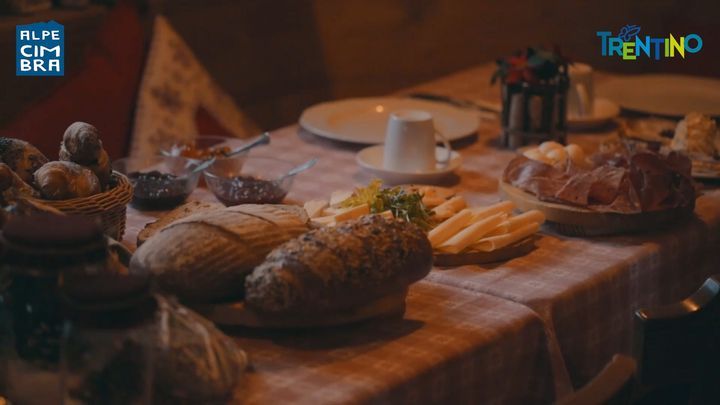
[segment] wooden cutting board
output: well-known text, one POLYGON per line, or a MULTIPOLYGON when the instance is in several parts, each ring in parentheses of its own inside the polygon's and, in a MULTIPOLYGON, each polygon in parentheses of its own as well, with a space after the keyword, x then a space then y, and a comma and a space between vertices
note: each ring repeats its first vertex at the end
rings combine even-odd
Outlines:
POLYGON ((693 207, 681 207, 657 211, 628 214, 609 212, 599 212, 588 209, 561 204, 541 201, 534 196, 505 182, 500 181, 500 188, 509 200, 513 201, 519 210, 526 211, 533 209, 539 210, 545 215, 547 224, 559 233, 572 236, 596 236, 643 232, 668 226, 693 215, 693 207))
POLYGON ((503 248, 490 252, 470 252, 454 254, 438 253, 434 253, 434 265, 442 267, 452 267, 473 264, 484 264, 495 263, 508 260, 524 255, 535 249, 535 240, 538 238, 534 235, 503 248))
POLYGON ((284 315, 262 314, 247 307, 243 301, 215 304, 194 305, 191 308, 218 325, 229 326, 240 326, 252 328, 279 329, 292 329, 334 326, 348 324, 375 318, 402 317, 405 310, 405 302, 408 292, 406 288, 404 291, 386 296, 359 307, 341 311, 320 314, 306 315, 302 314, 284 315))

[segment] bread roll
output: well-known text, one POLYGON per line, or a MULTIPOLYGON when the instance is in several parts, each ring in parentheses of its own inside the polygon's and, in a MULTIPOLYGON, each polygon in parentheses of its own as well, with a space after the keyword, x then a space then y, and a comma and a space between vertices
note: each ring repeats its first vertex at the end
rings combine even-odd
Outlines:
POLYGON ((16 173, 11 170, 9 166, 3 163, 0 163, 0 193, 4 195, 7 193, 11 193, 15 195, 31 197, 39 197, 39 193, 19 177, 16 173))
POLYGON ((102 190, 106 189, 110 181, 112 173, 112 169, 109 157, 106 151, 103 148, 97 161, 93 163, 83 165, 90 170, 97 176, 101 186, 102 190))
POLYGON ((0 162, 7 164, 25 183, 32 184, 34 180, 33 175, 38 169, 48 162, 48 159, 36 148, 28 142, 18 139, 0 137, 0 162))
POLYGON ((64 134, 58 158, 62 161, 68 161, 76 163, 86 167, 92 171, 97 177, 103 190, 105 190, 110 180, 112 171, 109 157, 106 151, 103 147, 99 131, 93 125, 82 122, 75 122, 68 127, 64 134))
POLYGON ((3 163, 0 163, 0 192, 4 192, 13 186, 14 179, 16 175, 10 168, 9 166, 3 163))
POLYGON ((42 166, 34 175, 35 183, 39 189, 43 198, 51 200, 63 200, 82 197, 87 197, 101 192, 99 181, 92 171, 77 164, 72 162, 60 161, 53 161, 42 166))
POLYGON ((378 215, 370 215, 332 227, 317 229, 285 243, 270 253, 264 263, 257 267, 245 281, 246 305, 253 310, 270 315, 289 314, 305 315, 310 314, 318 315, 360 307, 387 295, 403 291, 412 283, 424 277, 432 267, 432 248, 423 230, 413 224, 395 219, 387 219, 378 215))
POLYGON ((278 205, 240 205, 196 214, 171 223, 140 246, 132 258, 130 268, 131 273, 153 273, 160 288, 187 302, 217 302, 230 299, 241 299, 244 295, 244 281, 246 276, 263 261, 268 252, 282 243, 308 231, 308 217, 302 207, 278 205))
POLYGON ((60 159, 66 161, 71 161, 83 165, 88 165, 98 161, 103 150, 102 142, 100 138, 100 134, 96 127, 90 124, 82 122, 75 122, 68 127, 63 136, 60 153, 60 159))

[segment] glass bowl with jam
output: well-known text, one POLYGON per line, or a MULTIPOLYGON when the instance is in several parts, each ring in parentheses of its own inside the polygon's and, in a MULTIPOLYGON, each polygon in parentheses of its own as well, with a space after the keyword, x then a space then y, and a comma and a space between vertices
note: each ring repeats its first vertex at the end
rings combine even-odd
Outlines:
POLYGON ((191 141, 178 142, 167 148, 164 148, 161 152, 162 155, 174 157, 183 157, 195 163, 199 163, 206 160, 213 158, 217 160, 224 159, 226 154, 243 145, 246 141, 241 139, 221 136, 209 135, 202 135, 196 137, 191 141))
POLYGON ((131 205, 135 208, 141 210, 167 210, 182 204, 197 186, 201 173, 192 173, 193 170, 198 164, 181 156, 173 157, 156 156, 149 158, 124 158, 113 162, 113 169, 127 176, 134 189, 131 205))
POLYGON ((295 176, 284 176, 296 165, 292 162, 271 157, 257 156, 243 156, 241 157, 218 160, 204 172, 205 183, 219 201, 228 206, 244 204, 277 204, 282 202, 289 191, 292 185, 295 176))

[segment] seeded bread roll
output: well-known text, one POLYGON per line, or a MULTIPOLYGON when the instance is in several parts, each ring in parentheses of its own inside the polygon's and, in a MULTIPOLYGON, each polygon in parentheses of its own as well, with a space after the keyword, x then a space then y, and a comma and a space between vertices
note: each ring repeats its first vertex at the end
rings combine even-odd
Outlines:
POLYGON ((244 295, 244 279, 265 257, 273 248, 307 231, 309 220, 302 207, 279 205, 239 205, 195 214, 172 223, 150 238, 137 249, 131 261, 130 272, 143 274, 152 273, 161 289, 187 302, 218 302, 231 299, 241 299, 244 295))
POLYGON ((28 142, 18 139, 0 137, 0 162, 7 164, 24 182, 32 185, 34 180, 33 175, 38 169, 48 162, 48 159, 36 148, 28 142))
POLYGON ((413 224, 376 215, 372 215, 330 227, 314 230, 285 243, 270 253, 264 263, 257 267, 245 281, 246 305, 259 313, 274 314, 320 315, 325 312, 336 312, 363 306, 387 295, 404 291, 410 284, 425 277, 432 267, 432 249, 424 231, 413 224))

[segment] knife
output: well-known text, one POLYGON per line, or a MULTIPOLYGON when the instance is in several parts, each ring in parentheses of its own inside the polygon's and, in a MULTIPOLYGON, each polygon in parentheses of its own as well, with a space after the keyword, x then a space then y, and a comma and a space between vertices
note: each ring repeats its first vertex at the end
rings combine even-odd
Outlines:
POLYGON ((413 98, 446 103, 453 105, 460 108, 465 108, 478 110, 482 112, 488 112, 496 114, 500 114, 501 107, 499 103, 481 100, 473 101, 438 94, 418 92, 420 93, 412 93, 407 96, 413 98))

